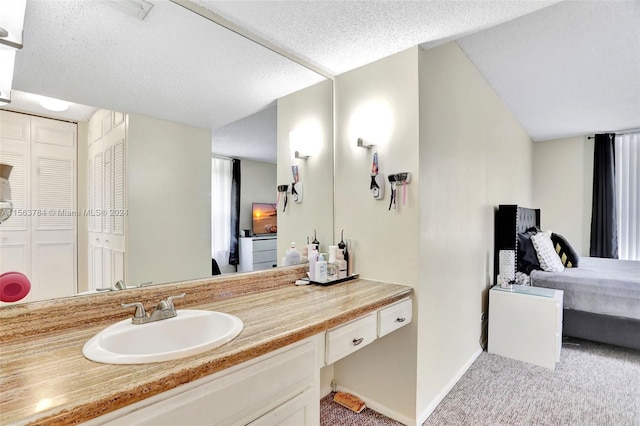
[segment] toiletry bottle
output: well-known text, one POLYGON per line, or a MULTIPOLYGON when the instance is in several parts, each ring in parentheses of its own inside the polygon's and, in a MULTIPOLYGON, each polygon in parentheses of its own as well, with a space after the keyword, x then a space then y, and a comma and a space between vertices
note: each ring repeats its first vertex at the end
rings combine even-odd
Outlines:
POLYGON ((287 252, 286 256, 285 257, 286 259, 285 266, 289 266, 296 265, 300 263, 300 254, 297 250, 295 242, 292 242, 290 248, 287 252))
POLYGON ((354 263, 355 265, 355 255, 353 246, 353 242, 351 238, 347 239, 347 244, 345 248, 345 259, 347 262, 347 273, 349 277, 355 274, 354 263))
POLYGON ((327 281, 334 281, 338 279, 338 275, 339 271, 338 265, 335 263, 331 263, 327 262, 327 281))
POLYGON ((349 253, 347 248, 347 244, 344 241, 344 230, 342 230, 341 235, 341 240, 338 244, 339 249, 342 249, 343 251, 344 260, 347 262, 347 277, 348 275, 354 273, 350 270, 349 265, 349 253))
POLYGON ((318 240, 317 239, 316 235, 316 231, 314 228, 314 238, 312 242, 316 247, 319 252, 320 250, 320 244, 318 240))
POLYGON ((337 258, 336 262, 335 262, 338 267, 338 279, 346 278, 347 276, 347 263, 344 258, 343 250, 339 249, 338 251, 337 258))
POLYGON ((309 277, 311 281, 316 281, 315 274, 315 266, 317 262, 318 258, 318 252, 315 247, 316 246, 312 245, 312 250, 309 255, 309 277))
POLYGON ((324 259, 323 254, 319 254, 317 262, 315 264, 315 281, 324 283, 328 281, 327 270, 327 263, 324 259))
POLYGON ((331 245, 333 246, 329 246, 329 258, 328 262, 331 263, 335 263, 335 262, 337 258, 338 246, 337 246, 331 245))

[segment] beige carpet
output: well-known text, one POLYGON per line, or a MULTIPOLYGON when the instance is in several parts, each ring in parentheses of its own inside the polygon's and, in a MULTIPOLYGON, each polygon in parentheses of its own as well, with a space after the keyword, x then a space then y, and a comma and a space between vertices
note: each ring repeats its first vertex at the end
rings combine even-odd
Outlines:
MULTIPOLYGON (((423 425, 580 425, 640 426, 640 352, 587 341, 571 340, 563 345, 561 360, 555 371, 483 352, 423 425)), ((355 414, 332 402, 331 395, 321 400, 321 426, 352 425, 357 426, 400 425, 398 423, 370 410, 366 417, 361 414, 355 414)))

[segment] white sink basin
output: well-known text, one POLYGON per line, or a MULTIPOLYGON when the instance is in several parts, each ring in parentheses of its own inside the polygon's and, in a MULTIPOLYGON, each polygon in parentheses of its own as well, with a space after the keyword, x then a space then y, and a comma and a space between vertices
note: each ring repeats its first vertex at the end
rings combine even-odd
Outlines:
POLYGON ((219 312, 199 310, 178 310, 175 317, 145 324, 133 325, 130 319, 121 321, 108 327, 90 339, 83 347, 83 355, 87 358, 94 361, 113 364, 138 364, 172 360, 198 354, 220 346, 234 339, 243 330, 243 322, 235 316, 219 312))

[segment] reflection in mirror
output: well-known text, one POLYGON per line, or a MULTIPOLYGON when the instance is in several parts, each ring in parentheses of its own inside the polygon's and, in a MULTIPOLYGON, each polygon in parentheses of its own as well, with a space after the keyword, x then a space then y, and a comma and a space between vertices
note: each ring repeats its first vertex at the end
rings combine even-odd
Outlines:
MULTIPOLYGON (((332 178, 322 174, 317 180, 312 173, 332 169, 331 109, 332 82, 171 2, 155 2, 144 20, 124 14, 106 2, 54 2, 28 2, 25 23, 25 47, 17 53, 11 104, 3 107, 0 161, 18 164, 11 176, 16 207, 22 211, 0 226, 1 272, 23 271, 31 280, 32 292, 22 302, 41 300, 114 287, 118 281, 129 287, 151 282, 156 284, 204 277, 212 275, 212 218, 216 216, 216 204, 212 204, 212 156, 241 159, 239 230, 251 229, 251 203, 276 201, 276 183, 291 181, 292 157, 281 158, 280 149, 289 151, 289 133, 306 117, 280 114, 282 110, 291 110, 296 93, 323 89, 323 111, 318 120, 330 119, 324 124, 321 153, 300 166, 307 186, 303 203, 286 212, 298 221, 315 204, 331 207, 332 178), (29 95, 34 93, 71 102, 66 112, 57 113, 44 109, 29 95), (323 183, 323 190, 309 192, 316 180, 323 183), (257 155, 266 139, 272 146, 257 155), (47 217, 42 209, 55 208, 47 217), (268 122, 269 132, 258 126, 268 122)), ((278 246, 284 234, 287 245, 294 238, 300 242, 316 228, 331 236, 332 215, 324 213, 319 217, 300 221, 304 226, 294 232, 295 221, 278 218, 278 246)), ((222 268, 224 272, 236 270, 233 265, 222 268)))

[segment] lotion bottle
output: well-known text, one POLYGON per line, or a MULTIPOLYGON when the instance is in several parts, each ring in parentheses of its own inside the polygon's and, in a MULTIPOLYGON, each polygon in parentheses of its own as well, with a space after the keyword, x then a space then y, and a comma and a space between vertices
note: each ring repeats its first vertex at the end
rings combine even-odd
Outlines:
POLYGON ((338 267, 338 279, 346 278, 347 276, 347 262, 344 258, 343 250, 339 248, 338 252, 336 262, 335 262, 338 267))
POLYGON ((296 265, 300 263, 300 254, 297 250, 295 242, 292 242, 290 248, 287 252, 286 256, 285 257, 285 266, 289 266, 296 265))
POLYGON ((327 282, 328 277, 327 274, 327 263, 324 259, 321 253, 320 255, 319 253, 317 262, 315 264, 315 281, 320 282, 322 283, 327 282))
POLYGON ((308 257, 309 261, 309 277, 311 281, 316 281, 315 268, 318 258, 318 252, 315 247, 313 247, 311 252, 310 252, 308 257))

